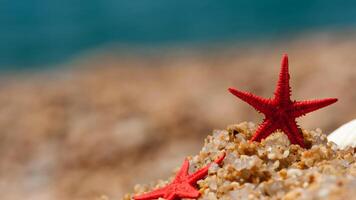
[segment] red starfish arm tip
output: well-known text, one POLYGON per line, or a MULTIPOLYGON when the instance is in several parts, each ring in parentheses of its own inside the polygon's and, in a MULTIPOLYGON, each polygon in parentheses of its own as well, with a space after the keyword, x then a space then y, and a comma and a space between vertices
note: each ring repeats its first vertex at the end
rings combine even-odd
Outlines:
POLYGON ((226 154, 225 150, 222 154, 223 155, 221 155, 216 159, 213 161, 217 164, 220 165, 224 159, 226 155, 226 154))
MULTIPOLYGON (((194 173, 190 175, 189 176, 189 181, 190 183, 194 183, 200 179, 204 178, 208 173, 209 168, 211 165, 212 164, 208 164, 208 165, 198 170, 194 173)), ((224 160, 226 154, 227 153, 223 152, 224 153, 215 160, 213 161, 217 164, 220 165, 223 160, 224 160)))
POLYGON ((178 177, 184 177, 188 175, 189 166, 189 162, 188 159, 185 159, 179 171, 176 176, 176 180, 178 177))
POLYGON ((268 109, 272 106, 272 102, 270 99, 266 99, 261 97, 259 97, 253 94, 248 92, 240 91, 234 88, 228 88, 229 92, 249 104, 253 107, 258 111, 266 114, 266 113, 270 112, 270 109, 268 109))
POLYGON ((208 166, 206 166, 200 169, 193 173, 194 174, 189 175, 189 183, 193 184, 197 182, 199 180, 203 178, 208 174, 208 170, 210 166, 209 164, 208 166))
POLYGON ((290 101, 291 91, 290 85, 289 82, 290 77, 289 72, 288 56, 287 54, 283 54, 281 62, 281 67, 276 89, 274 95, 275 93, 275 98, 277 102, 281 103, 286 102, 286 103, 290 101))
POLYGON ((145 193, 141 195, 134 196, 134 200, 141 200, 158 199, 159 197, 163 197, 165 194, 166 187, 162 187, 164 188, 160 188, 150 192, 145 193))
POLYGON ((288 65, 288 54, 287 53, 283 53, 282 55, 282 59, 281 62, 282 66, 285 65, 289 66, 288 65))
POLYGON ((292 112, 294 117, 299 117, 311 112, 327 106, 337 102, 338 99, 336 98, 325 98, 327 99, 315 100, 311 100, 295 102, 293 104, 293 110, 292 112))

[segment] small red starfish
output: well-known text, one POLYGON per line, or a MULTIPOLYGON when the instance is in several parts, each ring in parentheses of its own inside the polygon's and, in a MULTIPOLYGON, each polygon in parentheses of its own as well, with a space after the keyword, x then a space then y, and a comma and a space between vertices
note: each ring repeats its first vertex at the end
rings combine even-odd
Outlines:
MULTIPOLYGON (((135 200, 147 200, 154 199, 163 198, 167 200, 174 200, 184 198, 196 198, 200 196, 200 192, 194 187, 197 181, 203 178, 208 174, 208 170, 210 166, 210 164, 205 167, 200 169, 194 173, 189 175, 188 173, 189 167, 189 162, 186 158, 184 162, 172 183, 166 186, 139 196, 134 197, 135 200)), ((224 152, 223 155, 216 159, 214 162, 220 165, 225 156, 224 152)))
POLYGON ((290 76, 288 69, 288 58, 287 54, 284 54, 281 62, 281 69, 278 82, 275 90, 273 99, 268 99, 257 96, 250 93, 237 90, 233 88, 229 88, 230 92, 253 107, 258 111, 264 113, 265 118, 258 128, 251 140, 260 142, 260 141, 268 136, 278 129, 282 130, 288 137, 292 144, 297 144, 304 148, 305 148, 304 140, 302 132, 300 131, 296 122, 296 118, 300 117, 308 113, 329 105, 336 102, 337 98, 330 98, 318 100, 300 101, 291 101, 291 89, 289 83, 290 76))

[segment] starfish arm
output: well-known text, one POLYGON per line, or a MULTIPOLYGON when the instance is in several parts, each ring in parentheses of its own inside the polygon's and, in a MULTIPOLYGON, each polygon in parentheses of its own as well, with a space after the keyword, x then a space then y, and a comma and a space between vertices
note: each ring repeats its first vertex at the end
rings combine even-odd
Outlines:
POLYGON ((134 200, 142 200, 157 199, 164 196, 166 192, 166 187, 162 187, 164 188, 160 188, 150 192, 142 194, 143 195, 134 196, 134 200))
MULTIPOLYGON (((208 164, 208 165, 198 170, 194 173, 190 175, 189 176, 189 183, 193 184, 194 183, 199 180, 205 177, 208 173, 209 169, 211 165, 212 164, 208 164)), ((217 164, 220 165, 223 160, 224 160, 226 154, 227 153, 223 152, 224 153, 215 160, 213 161, 217 164)))
POLYGON ((270 108, 272 107, 272 101, 269 99, 262 98, 255 95, 251 93, 237 90, 238 89, 231 88, 227 89, 234 95, 252 106, 253 107, 258 111, 266 114, 270 112, 270 108))
POLYGON ((210 164, 200 169, 193 173, 194 174, 189 175, 188 181, 190 184, 194 184, 195 183, 199 180, 203 178, 208 174, 208 170, 210 166, 210 164))
POLYGON ((223 154, 213 161, 217 164, 220 165, 224 159, 226 155, 226 154, 224 151, 223 154))
POLYGON ((260 123, 260 125, 256 131, 251 139, 251 141, 255 141, 259 142, 263 139, 265 138, 272 133, 274 133, 272 132, 278 128, 273 123, 271 120, 267 119, 265 119, 261 125, 260 123))
POLYGON ((182 198, 196 198, 200 196, 200 192, 192 186, 188 184, 185 184, 181 186, 177 192, 177 196, 181 197, 182 198))
POLYGON ((289 140, 290 140, 291 144, 297 144, 303 148, 305 148, 305 146, 303 134, 300 129, 299 129, 297 124, 295 120, 288 120, 284 125, 282 128, 283 132, 287 135, 289 140))
POLYGON ((286 103, 290 102, 291 90, 289 82, 290 77, 289 72, 288 55, 286 54, 284 54, 281 61, 281 67, 279 76, 279 80, 278 80, 275 92, 275 100, 279 103, 286 103))
POLYGON ((327 106, 336 102, 338 100, 335 98, 328 98, 324 99, 318 100, 313 100, 294 102, 293 105, 293 116, 297 118, 311 112, 327 106))
POLYGON ((173 182, 176 182, 186 177, 187 175, 188 177, 189 163, 188 159, 185 159, 184 162, 179 171, 176 175, 176 176, 173 182))

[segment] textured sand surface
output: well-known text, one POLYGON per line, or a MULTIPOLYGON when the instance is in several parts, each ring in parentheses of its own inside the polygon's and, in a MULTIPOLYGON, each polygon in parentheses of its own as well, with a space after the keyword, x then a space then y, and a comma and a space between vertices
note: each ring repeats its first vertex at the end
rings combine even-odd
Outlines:
MULTIPOLYGON (((355 199, 356 193, 354 189, 356 185, 356 158, 355 149, 351 147, 339 151, 336 144, 328 142, 326 135, 322 134, 321 130, 309 131, 303 130, 304 140, 309 149, 304 149, 297 145, 291 145, 286 135, 281 132, 276 132, 268 137, 260 143, 249 141, 257 127, 252 123, 245 123, 247 122, 229 126, 226 130, 216 130, 206 138, 205 144, 198 155, 192 157, 190 161, 190 169, 193 171, 210 162, 223 151, 227 154, 221 166, 214 163, 210 166, 208 175, 196 183, 200 189, 201 195, 199 199, 208 200, 264 199, 264 200, 273 199, 293 200, 296 199, 310 200, 325 199, 355 199)), ((134 188, 138 194, 152 190, 152 186, 138 185, 134 188)), ((166 181, 160 181, 154 188, 161 187, 168 183, 166 181)), ((128 194, 124 199, 129 200, 132 195, 128 194)))
POLYGON ((130 192, 136 183, 148 183, 155 180, 167 178, 175 167, 179 166, 184 157, 197 154, 203 144, 203 139, 214 129, 224 128, 226 124, 231 124, 243 121, 259 122, 263 117, 227 92, 227 87, 231 86, 267 97, 272 96, 279 69, 280 56, 284 52, 289 52, 290 62, 291 83, 294 99, 303 99, 333 97, 339 98, 339 102, 329 107, 313 113, 299 120, 301 127, 312 130, 319 127, 327 134, 345 122, 355 118, 356 86, 356 39, 342 35, 315 35, 287 41, 268 43, 259 45, 224 48, 208 50, 172 50, 167 53, 141 56, 109 54, 90 57, 67 65, 74 66, 59 72, 37 73, 30 75, 8 75, 1 80, 0 96, 0 191, 4 199, 34 199, 38 200, 57 199, 95 199, 105 194, 110 198, 121 198, 125 193, 130 192))

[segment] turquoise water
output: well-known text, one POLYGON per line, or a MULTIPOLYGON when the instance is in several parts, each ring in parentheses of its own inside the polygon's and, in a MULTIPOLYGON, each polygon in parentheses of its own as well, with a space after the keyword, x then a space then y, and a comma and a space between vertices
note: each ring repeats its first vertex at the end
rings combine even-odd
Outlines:
POLYGON ((356 25, 356 1, 307 0, 303 1, 283 1, 271 0, 267 1, 219 0, 182 0, 178 1, 162 0, 28 0, 22 1, 2 0, 0 4, 0 68, 12 67, 21 68, 28 68, 63 62, 84 51, 111 44, 122 46, 145 46, 154 47, 176 45, 206 44, 211 42, 253 40, 257 38, 268 38, 303 32, 307 30, 317 30, 321 28, 337 29, 350 28, 356 25))

